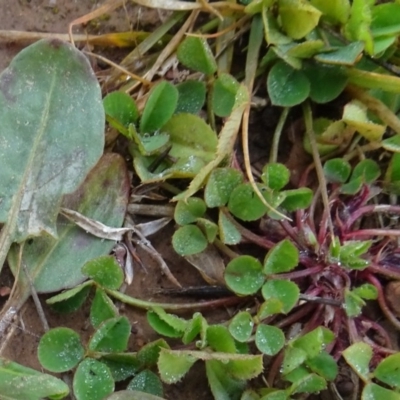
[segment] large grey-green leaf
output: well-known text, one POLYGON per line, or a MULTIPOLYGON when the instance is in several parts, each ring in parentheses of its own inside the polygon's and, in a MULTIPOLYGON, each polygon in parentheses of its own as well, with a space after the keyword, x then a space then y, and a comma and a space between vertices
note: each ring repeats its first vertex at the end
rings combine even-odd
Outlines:
POLYGON ((21 242, 30 236, 37 236, 44 231, 56 237, 55 224, 62 196, 75 190, 98 160, 102 153, 104 140, 104 112, 102 104, 100 87, 88 61, 83 54, 69 44, 58 40, 41 40, 20 52, 0 77, 0 221, 6 224, 4 229, 8 234, 8 240, 21 242))
MULTIPOLYGON (((36 290, 40 292, 52 292, 75 286, 87 278, 81 273, 81 268, 87 261, 109 253, 114 245, 114 241, 100 239, 89 234, 60 215, 57 222, 58 238, 47 235, 32 239, 25 243, 22 256, 22 261, 25 265, 36 290)), ((126 165, 122 157, 116 154, 109 153, 104 155, 94 169, 90 172, 85 181, 76 192, 64 197, 63 206, 75 210, 88 217, 101 222, 109 226, 120 227, 123 222, 128 201, 130 185, 126 165)), ((19 245, 12 245, 8 258, 12 271, 16 274, 18 262, 19 245)), ((24 291, 29 291, 29 286, 24 271, 20 271, 18 281, 17 292, 24 297, 24 291)))
POLYGON ((4 400, 38 400, 50 397, 60 399, 68 395, 69 391, 68 386, 61 380, 53 376, 46 374, 7 360, 0 357, 0 398, 4 400))

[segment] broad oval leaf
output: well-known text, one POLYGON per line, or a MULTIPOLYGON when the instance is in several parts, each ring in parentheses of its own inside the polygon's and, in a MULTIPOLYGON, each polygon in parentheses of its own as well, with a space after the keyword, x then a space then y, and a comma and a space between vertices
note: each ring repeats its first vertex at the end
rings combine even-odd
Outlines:
POLYGON ((182 352, 165 349, 161 349, 158 361, 158 367, 161 379, 165 382, 169 384, 175 383, 179 382, 197 360, 194 356, 182 352))
POLYGON ((177 52, 177 56, 180 62, 186 67, 203 73, 206 75, 211 75, 217 71, 217 65, 215 59, 213 55, 210 47, 205 39, 203 38, 188 36, 181 43, 178 48, 177 52))
POLYGON ((247 342, 251 335, 253 329, 254 323, 252 317, 250 313, 246 311, 242 311, 235 315, 235 316, 232 320, 229 325, 229 331, 232 336, 236 340, 240 342, 247 342))
POLYGON ((279 163, 268 163, 263 167, 261 178, 268 187, 273 190, 279 190, 283 188, 289 182, 290 176, 290 172, 287 167, 283 164, 279 163))
POLYGON ((124 275, 122 271, 121 267, 116 260, 114 256, 103 256, 96 258, 89 261, 82 267, 82 272, 100 285, 107 288, 111 290, 118 290, 122 284, 124 279, 124 275))
POLYGON ((192 255, 201 252, 206 249, 208 243, 206 238, 200 229, 200 228, 194 225, 186 225, 176 230, 172 238, 172 244, 174 249, 179 255, 184 256, 192 255))
POLYGON ((93 335, 88 345, 89 350, 99 352, 112 352, 114 353, 126 351, 131 328, 129 321, 126 317, 117 317, 106 320, 102 323, 93 335))
POLYGON ((231 193, 228 204, 228 207, 231 213, 238 218, 244 221, 251 221, 256 220, 260 218, 264 215, 267 210, 267 208, 254 191, 250 183, 242 183, 235 187, 231 193))
POLYGON ((374 372, 375 377, 381 381, 389 385, 396 388, 400 388, 400 376, 399 372, 400 358, 400 352, 389 356, 382 360, 376 368, 374 372))
POLYGON ((115 91, 110 93, 103 99, 103 103, 106 115, 111 117, 126 127, 131 123, 135 123, 139 117, 139 112, 135 103, 131 96, 124 92, 119 91, 115 91))
POLYGON ((73 384, 73 388, 74 394, 77 400, 85 400, 102 399, 114 392, 114 381, 111 373, 108 367, 103 363, 94 359, 86 358, 79 365, 74 375, 73 384))
POLYGON ((97 288, 94 298, 93 298, 90 310, 90 321, 93 327, 96 328, 103 322, 109 319, 114 318, 118 316, 118 310, 111 299, 110 299, 102 288, 97 288))
POLYGON ((200 198, 196 197, 192 197, 186 200, 188 201, 180 200, 178 201, 174 211, 174 218, 176 222, 180 225, 186 225, 195 222, 199 218, 203 216, 206 210, 206 205, 204 201, 200 198))
POLYGON ((264 274, 275 274, 284 272, 288 272, 295 268, 298 264, 299 260, 299 252, 297 248, 287 238, 274 246, 268 253, 264 261, 264 274))
POLYGON ((300 290, 298 286, 295 283, 288 280, 272 279, 274 280, 269 280, 263 285, 262 290, 262 294, 265 300, 268 300, 272 298, 278 299, 282 304, 283 308, 282 311, 287 314, 296 304, 299 298, 300 290))
POLYGON ((276 354, 281 350, 285 343, 285 338, 284 334, 281 329, 277 328, 277 327, 264 324, 260 324, 257 328, 255 338, 255 343, 258 349, 263 353, 267 355, 272 356, 276 354))
POLYGON ((268 75, 267 82, 267 87, 270 98, 273 105, 280 106, 289 107, 297 105, 303 102, 310 95, 310 82, 305 74, 301 71, 295 69, 282 61, 278 61, 271 69, 268 75))
POLYGON ((71 329, 63 327, 59 327, 46 332, 41 339, 38 348, 38 357, 42 366, 52 372, 65 372, 75 367, 84 356, 84 349, 80 340, 79 334, 71 329))
MULTIPOLYGON (((53 238, 48 235, 32 239, 24 245, 23 258, 36 290, 41 293, 53 292, 76 286, 86 278, 81 271, 82 266, 90 260, 109 253, 114 245, 114 241, 108 240, 104 241, 86 232, 60 215, 57 221, 58 239, 53 238)), ((85 181, 76 192, 63 198, 63 206, 77 211, 86 216, 109 226, 120 227, 124 219, 129 196, 130 184, 125 162, 121 156, 111 153, 104 155, 94 169, 90 172, 85 181)), ((8 262, 14 274, 18 271, 18 246, 13 246, 8 256, 8 262)), ((30 286, 24 274, 19 274, 19 293, 26 289, 29 297, 30 286)))
POLYGON ((223 73, 215 80, 213 85, 212 92, 211 102, 212 108, 215 114, 220 117, 225 117, 229 116, 233 108, 235 101, 236 94, 239 88, 239 83, 234 77, 227 73, 223 73))
POLYGON ((370 345, 363 342, 357 342, 352 345, 344 350, 342 354, 346 361, 353 369, 362 380, 368 380, 370 371, 369 366, 371 360, 373 355, 373 351, 370 345))
POLYGON ((287 0, 279 0, 279 13, 283 29, 292 39, 301 39, 314 29, 317 24, 322 13, 316 8, 307 2, 287 0))
POLYGON ((192 80, 188 80, 177 85, 176 86, 179 94, 178 103, 176 108, 175 113, 186 113, 197 114, 202 108, 205 102, 206 96, 206 86, 204 82, 192 80))
POLYGON ((217 168, 212 171, 206 184, 204 196, 207 206, 211 208, 224 206, 228 201, 233 189, 243 181, 243 176, 239 171, 232 168, 217 168))
POLYGON ((229 262, 225 271, 225 278, 227 286, 236 293, 240 295, 250 295, 256 293, 261 287, 264 282, 265 277, 262 271, 262 264, 252 256, 244 255, 236 258, 229 262))
POLYGON ((162 383, 159 377, 153 372, 149 370, 144 370, 135 376, 130 382, 127 387, 128 390, 134 390, 154 395, 155 396, 163 396, 163 388, 162 383))
POLYGON ((45 374, 31 368, 26 367, 6 359, 0 357, 0 391, 2 398, 9 400, 31 399, 33 400, 45 398, 56 399, 61 399, 66 397, 69 393, 68 385, 60 379, 51 375, 45 374))
POLYGON ((1 162, 0 175, 1 184, 0 222, 4 222, 13 241, 21 242, 30 236, 36 236, 45 231, 54 236, 57 234, 55 225, 62 195, 75 190, 98 160, 103 152, 104 138, 104 112, 99 85, 86 57, 71 45, 56 39, 39 41, 20 52, 0 77, 0 158, 1 162), (11 213, 13 218, 9 220, 11 213))
POLYGON ((335 158, 329 160, 325 163, 323 168, 325 176, 328 182, 337 183, 342 183, 346 182, 350 175, 351 171, 351 166, 348 161, 341 158, 335 158))
POLYGON ((170 83, 166 81, 162 81, 162 82, 153 87, 150 93, 141 117, 140 126, 140 130, 142 134, 148 133, 152 133, 161 128, 172 116, 176 108, 178 100, 178 90, 170 83))

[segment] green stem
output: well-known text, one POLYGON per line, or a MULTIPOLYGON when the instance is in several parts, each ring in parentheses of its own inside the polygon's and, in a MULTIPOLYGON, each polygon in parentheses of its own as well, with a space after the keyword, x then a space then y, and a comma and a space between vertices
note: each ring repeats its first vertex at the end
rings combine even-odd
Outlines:
POLYGON ((286 106, 283 110, 275 130, 270 154, 270 158, 269 162, 272 163, 276 163, 277 161, 278 154, 278 150, 281 134, 288 115, 290 108, 286 106))
POLYGON ((213 300, 194 303, 185 303, 181 304, 171 303, 162 303, 147 301, 131 297, 116 290, 112 290, 104 288, 107 294, 120 301, 131 306, 136 307, 142 309, 148 310, 154 307, 160 307, 166 310, 178 310, 182 311, 189 310, 194 310, 207 308, 232 305, 242 301, 244 299, 236 296, 213 300))

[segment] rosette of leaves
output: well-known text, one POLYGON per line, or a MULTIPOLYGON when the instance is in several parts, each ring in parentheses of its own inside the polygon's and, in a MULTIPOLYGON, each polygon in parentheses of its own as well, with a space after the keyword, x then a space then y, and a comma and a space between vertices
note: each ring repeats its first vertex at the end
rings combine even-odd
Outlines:
MULTIPOLYGON (((255 221, 266 215, 275 218, 281 218, 264 204, 256 194, 250 184, 243 182, 242 174, 234 168, 217 168, 212 171, 207 181, 204 192, 204 200, 198 197, 192 197, 186 200, 179 200, 175 209, 174 219, 180 226, 174 234, 172 243, 176 252, 181 255, 185 256, 201 252, 217 238, 227 245, 233 245, 240 242, 241 236, 239 229, 232 221, 232 216, 244 221, 255 221), (205 216, 207 209, 218 208, 218 224, 205 216)), ((290 174, 288 169, 283 164, 277 163, 269 163, 263 169, 261 177, 262 182, 257 185, 265 199, 272 207, 284 212, 289 212, 308 207, 312 199, 312 192, 309 188, 283 189, 288 184, 290 174)))

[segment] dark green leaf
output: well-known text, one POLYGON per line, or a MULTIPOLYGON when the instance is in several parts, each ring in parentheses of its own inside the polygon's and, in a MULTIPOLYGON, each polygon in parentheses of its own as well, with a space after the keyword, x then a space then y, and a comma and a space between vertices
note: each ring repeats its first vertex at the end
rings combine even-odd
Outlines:
POLYGON ((155 132, 163 126, 172 116, 176 108, 178 100, 178 89, 170 83, 166 81, 162 81, 151 89, 150 93, 141 117, 140 126, 140 131, 142 134, 155 132))
POLYGON ((246 311, 242 311, 235 315, 235 316, 231 321, 229 325, 229 331, 234 339, 240 342, 247 342, 251 335, 253 329, 254 323, 252 317, 250 313, 246 311))
POLYGON ((295 69, 282 61, 278 61, 271 69, 268 75, 267 82, 267 88, 272 104, 278 106, 289 107, 297 105, 303 102, 310 94, 310 82, 303 72, 295 69))
POLYGON ((280 190, 288 184, 290 176, 290 172, 287 167, 283 164, 279 163, 267 163, 263 169, 261 177, 262 181, 272 190, 280 190))
POLYGON ((108 289, 113 290, 117 290, 122 284, 124 279, 124 275, 121 267, 113 256, 102 256, 87 262, 82 268, 82 273, 86 275, 92 279, 100 285, 108 289))
POLYGON ((293 39, 301 39, 313 30, 318 23, 321 15, 320 11, 307 2, 294 1, 288 0, 279 0, 279 14, 283 30, 293 39))
POLYGON ((225 280, 228 287, 236 293, 240 295, 248 295, 255 294, 260 289, 264 282, 265 277, 262 271, 262 264, 256 259, 247 255, 243 255, 231 260, 228 264, 225 271, 225 280))
POLYGON ((251 221, 256 220, 260 218, 264 215, 267 210, 267 208, 260 199, 251 186, 250 183, 242 183, 234 188, 229 199, 228 206, 230 212, 238 218, 244 221, 251 221))
POLYGON ((88 346, 89 350, 96 352, 106 352, 113 353, 126 351, 127 347, 131 328, 129 321, 126 317, 116 317, 104 321, 95 332, 89 342, 88 346))
POLYGON ((361 314, 362 308, 362 307, 366 305, 365 301, 359 296, 352 291, 350 291, 346 289, 344 294, 345 302, 344 306, 347 316, 351 318, 351 317, 355 317, 361 314))
POLYGON ((394 387, 399 390, 400 386, 400 353, 396 353, 389 356, 382 360, 376 368, 374 374, 376 378, 390 386, 394 387))
POLYGON ((69 313, 75 311, 80 308, 86 299, 89 293, 93 283, 92 281, 88 281, 74 288, 52 297, 45 302, 51 305, 52 309, 59 313, 69 313))
POLYGON ((176 230, 172 238, 172 244, 174 249, 179 255, 184 256, 190 255, 194 254, 199 253, 206 249, 208 243, 206 238, 202 232, 197 226, 191 225, 186 225, 176 230))
POLYGON ((206 210, 206 205, 204 201, 200 198, 192 197, 186 200, 188 201, 179 200, 176 205, 174 213, 174 218, 176 222, 180 225, 186 225, 196 221, 198 217, 199 218, 203 216, 206 210))
POLYGON ((220 361, 214 360, 208 360, 205 362, 206 368, 206 372, 211 391, 215 399, 228 399, 235 398, 244 388, 246 383, 245 381, 234 378, 229 374, 227 374, 227 368, 226 363, 220 361))
POLYGON ((241 233, 236 227, 228 218, 221 209, 219 212, 218 227, 219 225, 219 234, 221 241, 225 244, 230 245, 234 245, 240 243, 241 239, 241 233))
POLYGON ((324 378, 329 381, 334 381, 337 375, 338 371, 338 365, 336 360, 329 354, 325 351, 322 351, 320 354, 313 358, 307 360, 306 364, 311 370, 324 378))
POLYGON ((157 362, 161 348, 165 348, 168 349, 169 347, 164 339, 159 339, 149 343, 145 345, 141 348, 137 354, 137 357, 144 367, 148 367, 149 368, 155 365, 157 362))
POLYGON ((88 400, 101 399, 114 392, 114 382, 110 371, 107 366, 103 363, 94 359, 86 358, 79 365, 74 375, 73 384, 73 388, 74 394, 77 400, 88 400))
POLYGON ((42 366, 52 372, 65 372, 75 367, 80 362, 84 355, 84 349, 80 340, 79 334, 69 328, 59 327, 60 328, 55 328, 45 333, 40 340, 38 348, 38 357, 42 366))
POLYGON ((123 381, 132 376, 140 370, 142 366, 138 358, 136 353, 118 353, 114 354, 109 354, 102 357, 98 360, 107 365, 112 375, 115 382, 123 381))
POLYGON ((265 300, 268 300, 272 298, 278 299, 282 304, 283 308, 282 312, 287 314, 297 303, 299 298, 300 290, 298 286, 293 282, 286 280, 272 279, 274 280, 269 280, 263 285, 262 290, 262 294, 265 300))
POLYGON ((372 183, 379 178, 381 173, 379 165, 374 161, 370 159, 364 159, 357 164, 352 173, 351 180, 355 179, 362 176, 364 182, 368 184, 372 183))
POLYGON ((212 95, 211 99, 212 109, 215 114, 220 117, 225 117, 229 116, 233 108, 235 102, 236 94, 239 88, 239 83, 234 77, 227 73, 223 73, 215 80, 212 89, 212 95))
POLYGON ((206 40, 203 38, 187 36, 181 43, 178 48, 177 53, 178 60, 186 67, 196 71, 202 72, 206 75, 211 75, 215 73, 217 69, 217 65, 215 59, 209 46, 206 40))
POLYGON ((325 176, 328 182, 337 183, 345 183, 349 177, 351 172, 351 166, 348 161, 341 158, 335 158, 329 160, 325 162, 324 167, 323 166, 325 176))
POLYGON ((330 66, 318 64, 305 65, 304 71, 310 82, 310 98, 317 103, 326 103, 333 100, 339 96, 346 86, 348 81, 347 75, 345 73, 339 66, 330 66))
POLYGON ((303 187, 305 188, 291 189, 293 190, 286 190, 281 193, 285 195, 285 198, 281 204, 281 207, 285 209, 290 212, 309 207, 312 201, 314 193, 311 189, 303 187))
POLYGON ((231 168, 215 168, 211 173, 207 182, 205 189, 204 198, 207 205, 210 208, 223 206, 227 203, 234 188, 240 184, 243 180, 243 176, 238 170, 231 168))
POLYGON ((171 324, 164 320, 154 311, 147 311, 147 320, 149 324, 157 333, 167 337, 177 338, 182 336, 182 331, 179 327, 175 327, 171 324))
POLYGON ((304 335, 297 338, 292 341, 292 346, 296 348, 300 349, 306 352, 308 358, 314 358, 324 349, 326 345, 333 341, 335 337, 333 333, 328 329, 323 327, 319 327, 304 335))
POLYGON ((342 354, 347 363, 350 365, 360 378, 366 381, 369 379, 370 370, 369 365, 373 354, 371 346, 363 342, 357 342, 352 345, 344 350, 342 354))
MULTIPOLYGON (((329 52, 320 53, 315 57, 317 61, 328 64, 353 66, 358 60, 364 49, 364 43, 360 41, 355 41, 345 46, 339 47, 329 52)), ((342 78, 346 80, 344 74, 342 74, 342 78)))
POLYGON ((218 231, 218 225, 206 218, 198 218, 196 222, 198 227, 199 227, 204 234, 206 238, 209 243, 213 243, 215 241, 218 231))
POLYGON ((197 360, 194 356, 180 352, 165 349, 161 349, 159 357, 157 364, 161 379, 166 383, 170 384, 179 382, 197 360))
POLYGON ((269 274, 275 274, 279 273, 288 272, 294 269, 298 265, 299 259, 299 252, 297 248, 293 245, 291 241, 285 239, 274 246, 268 253, 264 261, 264 273, 269 274))
POLYGON ((262 303, 257 313, 257 318, 261 321, 275 314, 282 313, 283 311, 283 305, 281 301, 279 299, 275 298, 271 298, 262 303))
POLYGON ((255 338, 255 343, 258 349, 263 353, 267 355, 272 356, 276 354, 281 350, 285 343, 285 338, 284 334, 281 329, 270 325, 260 324, 257 328, 255 338))
POLYGON ((104 291, 102 288, 97 288, 96 292, 91 305, 90 312, 90 319, 91 323, 94 328, 98 328, 101 323, 108 319, 110 319, 118 316, 118 310, 115 306, 113 302, 104 291))
POLYGON ((349 16, 350 10, 350 0, 332 0, 328 1, 324 0, 310 0, 310 3, 322 12, 322 18, 327 18, 329 22, 335 23, 339 23, 344 24, 347 20, 349 16))
POLYGON ((383 36, 397 36, 400 32, 400 22, 398 18, 400 11, 400 3, 387 3, 385 4, 378 4, 372 8, 372 12, 371 31, 374 37, 383 36))
POLYGON ((222 325, 212 325, 207 328, 206 337, 208 344, 214 351, 228 353, 236 353, 236 348, 234 340, 229 331, 228 328, 222 325))
POLYGON ((150 370, 144 370, 135 376, 128 385, 127 388, 129 390, 134 390, 142 392, 151 394, 157 396, 163 396, 163 387, 159 377, 150 370))
POLYGON ((191 80, 186 81, 176 85, 179 94, 178 103, 174 113, 186 113, 197 114, 202 108, 205 102, 206 94, 206 87, 204 82, 191 80))
POLYGON ((116 91, 109 94, 103 99, 103 103, 106 115, 111 117, 116 120, 120 123, 127 128, 130 123, 136 123, 139 117, 139 113, 136 104, 130 95, 124 92, 116 91))
POLYGON ((362 400, 379 400, 383 399, 388 400, 400 400, 400 395, 397 393, 391 390, 385 388, 374 383, 369 382, 365 387, 362 393, 362 400))
POLYGON ((307 353, 303 349, 290 346, 286 346, 284 353, 284 359, 282 365, 282 372, 285 376, 290 373, 300 366, 307 358, 307 353))
POLYGON ((323 390, 327 388, 327 383, 325 379, 313 373, 307 375, 293 384, 290 390, 293 393, 318 393, 323 390))

